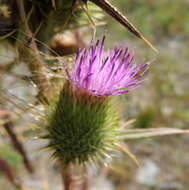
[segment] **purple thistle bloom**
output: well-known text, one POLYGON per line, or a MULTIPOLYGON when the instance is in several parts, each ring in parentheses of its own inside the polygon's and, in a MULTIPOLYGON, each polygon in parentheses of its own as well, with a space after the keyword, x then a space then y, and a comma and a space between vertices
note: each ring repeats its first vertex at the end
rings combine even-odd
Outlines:
POLYGON ((126 93, 140 86, 140 83, 146 79, 141 79, 143 75, 144 75, 148 68, 149 64, 146 63, 137 65, 133 63, 134 55, 128 52, 128 48, 124 49, 120 48, 115 48, 104 53, 104 44, 105 36, 100 43, 99 40, 88 48, 85 48, 78 52, 71 72, 67 72, 68 77, 74 87, 78 89, 82 89, 91 94, 97 96, 108 96, 126 93))

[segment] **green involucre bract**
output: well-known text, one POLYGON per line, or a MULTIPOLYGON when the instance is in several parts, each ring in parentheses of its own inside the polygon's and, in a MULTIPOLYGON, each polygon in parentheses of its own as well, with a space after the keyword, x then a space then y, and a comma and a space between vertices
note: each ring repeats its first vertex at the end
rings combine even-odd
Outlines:
POLYGON ((47 133, 46 137, 49 139, 49 143, 48 147, 54 151, 53 155, 58 161, 62 163, 66 166, 70 163, 83 163, 87 161, 95 159, 104 156, 108 151, 113 149, 114 145, 118 140, 118 119, 115 108, 110 97, 99 97, 89 94, 81 89, 73 89, 72 85, 68 82, 66 82, 63 88, 60 92, 55 101, 51 102, 49 109, 50 111, 47 118, 48 122, 47 128, 47 133))

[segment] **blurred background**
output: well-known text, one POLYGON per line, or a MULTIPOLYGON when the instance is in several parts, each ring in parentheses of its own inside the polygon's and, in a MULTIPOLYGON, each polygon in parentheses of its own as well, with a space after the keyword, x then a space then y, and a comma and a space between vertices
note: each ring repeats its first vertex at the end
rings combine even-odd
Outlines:
MULTIPOLYGON (((106 34, 106 47, 110 48, 116 45, 127 46, 135 52, 135 61, 139 63, 148 61, 153 63, 148 74, 148 80, 144 82, 142 86, 136 90, 128 94, 120 96, 123 102, 122 107, 125 122, 131 119, 137 120, 129 126, 132 128, 150 128, 165 127, 187 129, 189 122, 189 48, 189 0, 161 0, 157 1, 149 0, 111 0, 111 3, 125 15, 158 50, 160 54, 157 54, 142 41, 138 39, 131 34, 123 27, 108 15, 103 13, 93 5, 89 3, 91 7, 98 10, 95 14, 95 18, 91 15, 92 20, 96 23, 96 18, 100 18, 99 25, 95 27, 98 38, 106 34)), ((1 107, 0 116, 1 121, 0 125, 4 126, 4 120, 8 118, 9 125, 0 128, 0 189, 5 190, 14 190, 16 185, 18 189, 22 183, 23 189, 38 190, 57 190, 62 188, 60 177, 58 173, 58 168, 53 163, 48 152, 39 150, 45 143, 41 140, 35 140, 36 132, 32 130, 36 123, 37 113, 40 112, 41 106, 36 104, 35 109, 31 106, 36 103, 37 89, 30 79, 32 75, 28 68, 22 61, 17 64, 11 64, 16 56, 16 52, 8 40, 1 40, 0 45, 0 103, 1 107), (19 146, 14 137, 15 133, 21 144, 19 146), (26 154, 25 159, 23 165, 23 155, 26 154), (14 110, 13 116, 8 115, 14 110), (14 131, 10 132, 10 126, 14 131)), ((173 136, 155 137, 146 139, 132 140, 126 142, 132 152, 137 158, 140 163, 140 167, 136 166, 130 158, 123 154, 118 155, 113 162, 111 167, 104 171, 104 173, 96 176, 92 182, 92 190, 189 190, 189 184, 188 178, 189 174, 189 150, 188 152, 189 139, 187 135, 171 135, 173 136)), ((77 30, 71 27, 64 32, 65 39, 64 43, 70 45, 71 49, 61 50, 58 47, 59 37, 56 37, 50 47, 54 51, 59 54, 68 50, 68 54, 74 52, 76 48, 74 39, 79 40, 80 46, 90 42, 94 27, 93 23, 89 22, 87 29, 83 26, 77 30)), ((49 59, 46 60, 55 74, 59 68, 49 59)), ((71 55, 61 58, 68 62, 75 56, 71 55)))

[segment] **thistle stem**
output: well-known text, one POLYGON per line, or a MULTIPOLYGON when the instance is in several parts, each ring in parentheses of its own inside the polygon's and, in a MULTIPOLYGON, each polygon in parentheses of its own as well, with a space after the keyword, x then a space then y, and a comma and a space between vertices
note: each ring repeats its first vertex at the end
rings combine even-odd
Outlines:
POLYGON ((80 169, 82 168, 75 166, 77 165, 69 165, 68 167, 64 168, 62 168, 61 173, 63 185, 63 190, 79 190, 77 189, 84 190, 88 190, 89 188, 89 176, 87 174, 86 168, 80 169))
POLYGON ((51 86, 49 79, 45 73, 46 73, 47 69, 43 64, 43 60, 41 56, 39 55, 39 51, 36 43, 34 39, 34 36, 31 30, 27 21, 28 20, 26 15, 24 5, 24 1, 22 0, 16 0, 20 17, 21 21, 20 23, 20 27, 24 29, 20 32, 21 37, 25 33, 27 37, 26 41, 28 42, 29 40, 29 48, 23 48, 23 44, 22 46, 18 48, 19 54, 20 56, 22 53, 22 51, 26 51, 24 53, 26 54, 25 57, 27 61, 28 65, 29 68, 33 75, 33 79, 37 86, 39 90, 39 99, 43 101, 48 102, 47 96, 48 98, 51 92, 50 90, 49 90, 51 86), (32 60, 30 61, 27 60, 28 58, 32 60))
POLYGON ((73 186, 74 182, 73 176, 72 174, 71 167, 69 166, 66 168, 62 168, 61 173, 63 185, 63 188, 64 186, 63 190, 74 190, 73 186))
POLYGON ((86 172, 84 179, 83 184, 82 182, 81 190, 88 190, 89 188, 89 177, 86 172))

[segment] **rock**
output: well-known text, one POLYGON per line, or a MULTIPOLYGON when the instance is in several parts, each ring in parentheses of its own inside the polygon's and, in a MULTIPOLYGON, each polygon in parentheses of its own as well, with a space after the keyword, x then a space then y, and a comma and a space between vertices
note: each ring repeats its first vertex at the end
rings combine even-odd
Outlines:
POLYGON ((158 183, 158 179, 159 169, 155 162, 151 160, 146 160, 144 163, 143 167, 139 168, 136 174, 136 176, 135 180, 139 183, 152 186, 156 185, 158 183))

